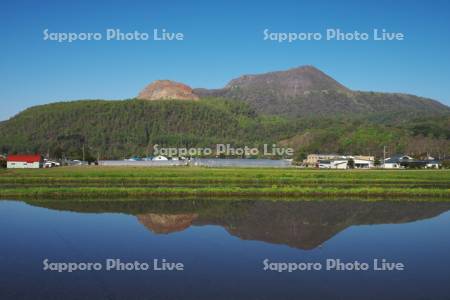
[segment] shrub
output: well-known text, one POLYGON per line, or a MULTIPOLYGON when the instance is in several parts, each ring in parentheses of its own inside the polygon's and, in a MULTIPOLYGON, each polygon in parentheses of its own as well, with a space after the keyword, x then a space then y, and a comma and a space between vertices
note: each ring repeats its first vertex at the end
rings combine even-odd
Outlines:
POLYGON ((7 167, 7 163, 5 158, 1 157, 0 160, 0 168, 5 168, 7 167))

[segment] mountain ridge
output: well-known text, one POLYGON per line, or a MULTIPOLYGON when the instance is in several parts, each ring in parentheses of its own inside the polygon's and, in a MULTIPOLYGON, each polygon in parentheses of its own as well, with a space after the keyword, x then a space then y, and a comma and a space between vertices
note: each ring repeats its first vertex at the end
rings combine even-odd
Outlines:
POLYGON ((302 117, 310 115, 329 116, 333 114, 390 113, 399 113, 404 112, 415 115, 423 114, 438 115, 450 113, 450 107, 438 101, 405 93, 388 93, 352 90, 346 87, 325 73, 313 66, 308 65, 294 68, 283 71, 275 71, 259 74, 246 75, 233 79, 223 89, 194 89, 194 93, 202 97, 219 97, 235 99, 246 101, 254 109, 259 113, 292 117, 302 117))
POLYGON ((98 153, 103 158, 119 159, 137 155, 149 155, 149 149, 155 144, 173 147, 213 147, 217 143, 241 146, 257 147, 263 144, 279 143, 294 148, 297 154, 330 152, 345 154, 357 154, 370 153, 379 155, 385 145, 393 153, 419 154, 428 152, 441 158, 450 153, 450 108, 436 101, 411 95, 352 91, 317 69, 309 66, 261 75, 245 75, 231 81, 227 88, 216 90, 192 90, 187 86, 172 81, 150 86, 149 101, 135 98, 126 100, 89 100, 53 103, 31 107, 6 121, 0 122, 0 153, 30 152, 49 153, 54 157, 66 156, 80 159, 83 146, 94 154, 98 153), (186 92, 189 98, 180 100, 170 98, 186 92), (200 94, 201 98, 193 100, 189 93, 200 94))

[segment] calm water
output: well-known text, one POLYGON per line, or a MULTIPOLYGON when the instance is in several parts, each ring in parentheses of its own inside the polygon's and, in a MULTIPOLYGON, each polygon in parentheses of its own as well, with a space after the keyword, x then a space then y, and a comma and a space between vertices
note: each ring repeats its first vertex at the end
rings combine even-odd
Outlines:
POLYGON ((0 201, 0 299, 217 299, 450 299, 450 203, 381 202, 373 203, 350 201, 280 202, 244 201, 238 202, 208 201, 110 201, 80 202, 67 200, 31 202, 0 201), (51 262, 99 262, 104 265, 105 259, 116 258, 126 262, 140 261, 152 264, 154 258, 184 263, 184 271, 100 271, 64 273, 43 270, 43 261, 46 257, 51 262), (375 258, 404 263, 405 271, 298 271, 290 273, 263 270, 265 258, 272 262, 323 262, 334 257, 346 262, 357 261, 371 263, 375 258))

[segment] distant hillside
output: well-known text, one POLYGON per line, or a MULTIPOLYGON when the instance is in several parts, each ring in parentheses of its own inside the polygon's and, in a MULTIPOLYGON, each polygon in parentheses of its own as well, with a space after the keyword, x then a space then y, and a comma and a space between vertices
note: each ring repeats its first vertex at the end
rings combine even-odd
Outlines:
POLYGON ((389 122, 367 116, 356 118, 327 118, 314 116, 293 119, 277 116, 258 115, 247 103, 241 101, 211 98, 196 101, 176 100, 143 101, 139 100, 109 101, 98 100, 63 102, 33 107, 28 109, 7 121, 0 123, 0 153, 29 152, 49 153, 53 157, 62 157, 81 158, 83 144, 86 153, 95 157, 120 159, 137 155, 142 156, 151 154, 152 145, 156 144, 173 147, 213 147, 219 143, 253 147, 275 143, 292 147, 297 151, 297 155, 313 152, 360 153, 381 155, 383 146, 387 146, 390 153, 404 152, 420 154, 428 152, 441 157, 450 153, 450 115, 432 118, 389 120, 389 122))
POLYGON ((351 91, 314 67, 306 66, 285 71, 256 75, 248 75, 232 80, 225 88, 217 90, 193 89, 183 84, 170 81, 156 81, 145 88, 139 95, 139 99, 116 101, 93 100, 56 103, 29 108, 11 119, 0 123, 0 153, 29 152, 49 153, 54 157, 81 158, 81 148, 92 155, 118 159, 137 155, 142 156, 149 155, 154 144, 173 147, 214 147, 217 143, 253 147, 275 143, 294 148, 298 156, 313 152, 329 152, 345 154, 370 154, 381 155, 383 147, 387 146, 389 154, 404 152, 420 156, 427 153, 440 157, 450 154, 450 108, 436 101, 409 95, 351 91))
POLYGON ((122 101, 105 101, 99 100, 64 102, 33 107, 28 109, 9 120, 0 123, 0 153, 15 152, 35 152, 46 153, 50 151, 52 155, 80 156, 82 145, 87 145, 96 156, 99 151, 105 158, 119 158, 147 154, 152 145, 157 144, 168 146, 192 147, 212 145, 217 143, 248 144, 256 144, 260 142, 276 142, 279 138, 288 136, 289 124, 287 120, 280 121, 276 118, 260 118, 243 102, 214 99, 205 99, 198 101, 175 100, 143 101, 133 99, 122 101), (261 135, 262 130, 265 134, 261 135))
POLYGON ((337 115, 392 114, 401 114, 413 117, 428 115, 441 115, 450 112, 450 108, 434 100, 419 97, 405 94, 365 92, 352 91, 319 70, 311 66, 306 66, 283 71, 255 75, 247 75, 232 80, 225 88, 216 90, 194 89, 195 93, 202 97, 213 96, 243 100, 249 103, 256 112, 261 113, 287 116, 292 117, 317 116, 328 117, 337 115))

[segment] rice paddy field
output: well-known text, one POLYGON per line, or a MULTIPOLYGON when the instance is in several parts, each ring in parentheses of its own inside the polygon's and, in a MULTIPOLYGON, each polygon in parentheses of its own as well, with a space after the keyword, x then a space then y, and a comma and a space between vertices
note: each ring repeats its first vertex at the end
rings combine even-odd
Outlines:
POLYGON ((294 199, 301 196, 314 197, 378 197, 422 199, 434 198, 450 200, 450 170, 310 170, 290 168, 286 169, 240 168, 163 167, 159 168, 110 167, 67 167, 31 170, 0 170, 0 198, 6 199, 15 197, 32 198, 71 198, 76 197, 97 198, 150 197, 148 196, 187 198, 216 197, 228 198, 243 197, 262 198, 266 197, 294 199))

